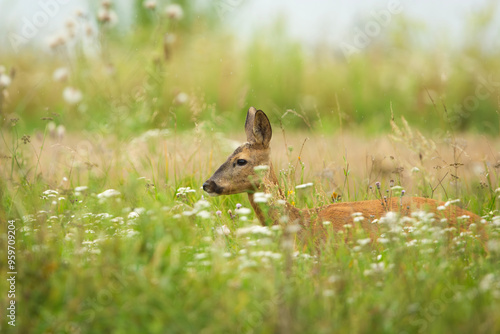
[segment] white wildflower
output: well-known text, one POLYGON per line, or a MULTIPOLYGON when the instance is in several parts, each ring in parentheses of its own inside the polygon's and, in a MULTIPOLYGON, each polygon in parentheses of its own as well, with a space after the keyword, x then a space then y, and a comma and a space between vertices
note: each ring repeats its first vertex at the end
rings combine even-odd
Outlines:
POLYGON ((323 291, 323 296, 326 297, 333 297, 335 295, 335 291, 333 290, 328 289, 323 291))
POLYGON ((225 225, 219 227, 218 226, 215 230, 217 234, 222 235, 229 235, 231 232, 229 228, 225 225))
POLYGON ((140 234, 139 233, 138 231, 131 229, 129 229, 125 231, 126 233, 126 237, 130 238, 135 236, 136 235, 140 234))
POLYGON ((299 189, 303 189, 308 187, 312 187, 313 185, 313 183, 307 183, 305 184, 298 185, 294 188, 299 189))
POLYGON ((113 26, 117 24, 118 22, 118 17, 115 11, 111 9, 103 7, 102 7, 98 9, 97 17, 98 21, 104 24, 108 24, 109 26, 113 26))
POLYGON ((210 212, 206 211, 207 210, 203 210, 199 212, 196 215, 201 218, 203 219, 207 219, 211 217, 211 216, 210 212))
POLYGON ((55 190, 47 189, 49 190, 44 191, 42 194, 47 198, 54 198, 58 196, 56 195, 60 194, 55 190))
POLYGON ((251 209, 243 207, 239 207, 241 208, 235 209, 235 213, 241 215, 247 215, 251 213, 251 209))
POLYGON ((386 238, 380 237, 382 238, 378 238, 377 241, 379 243, 383 244, 387 244, 390 240, 386 238))
POLYGON ((194 258, 198 260, 204 259, 207 258, 207 254, 205 253, 198 253, 194 255, 194 258))
POLYGON ((254 195, 254 202, 259 203, 266 203, 272 196, 271 194, 260 192, 256 192, 254 195))
POLYGON ((442 205, 438 206, 437 209, 438 211, 442 211, 446 209, 446 207, 442 205))
POLYGON ((236 234, 236 235, 241 236, 239 235, 253 234, 272 235, 272 233, 268 227, 264 226, 254 225, 237 229, 236 234))
POLYGON ((411 170, 412 173, 417 173, 421 170, 417 167, 413 167, 411 170))
POLYGON ((210 203, 206 200, 205 199, 201 199, 195 203, 194 206, 194 210, 197 212, 203 209, 210 207, 210 203))
POLYGON ((260 165, 255 167, 254 166, 254 171, 258 172, 261 171, 265 171, 269 170, 269 166, 267 165, 260 165))
POLYGON ((255 257, 266 257, 278 260, 282 258, 282 254, 269 251, 265 251, 261 250, 262 251, 257 251, 250 253, 250 256, 255 257))
POLYGON ((62 68, 57 68, 53 73, 53 79, 54 81, 63 82, 67 80, 69 76, 69 70, 65 67, 60 67, 62 68))
POLYGON ((460 199, 456 199, 454 200, 450 200, 446 202, 445 202, 444 206, 447 207, 452 204, 460 202, 460 199))
POLYGON ((492 253, 500 254, 500 240, 494 239, 487 241, 487 249, 492 253))
POLYGON ((367 238, 363 239, 358 239, 357 242, 360 246, 364 246, 370 243, 371 243, 372 239, 371 241, 371 238, 367 238))
POLYGON ((87 190, 89 188, 86 186, 79 186, 75 188, 75 192, 83 192, 87 190))
POLYGON ((396 223, 398 219, 398 214, 395 212, 390 211, 386 213, 385 216, 381 217, 379 221, 380 224, 385 224, 392 225, 396 223))
POLYGON ((139 217, 139 214, 136 212, 133 211, 128 214, 128 219, 135 219, 139 217))
POLYGON ((182 19, 184 12, 183 14, 183 10, 181 6, 177 4, 171 4, 166 6, 165 11, 166 15, 171 19, 178 20, 182 19))
POLYGON ((323 224, 324 226, 331 225, 331 222, 329 221, 323 221, 323 224))
POLYGON ((486 275, 485 275, 479 284, 479 287, 480 291, 485 292, 489 290, 491 290, 490 289, 494 283, 495 276, 491 273, 490 273, 486 275))
POLYGON ((97 198, 108 198, 115 197, 120 195, 122 194, 118 191, 114 189, 109 189, 97 195, 97 198))
POLYGON ((175 96, 174 101, 176 104, 180 105, 184 104, 188 102, 189 98, 188 94, 184 93, 185 92, 180 92, 175 96))
POLYGON ((67 40, 67 36, 63 33, 60 33, 50 37, 48 40, 48 46, 52 49, 54 49, 65 44, 67 40))
POLYGON ((3 88, 8 87, 11 83, 11 79, 7 74, 1 73, 0 74, 0 89, 3 88))
POLYGON ((412 247, 416 245, 417 244, 417 240, 415 239, 412 240, 408 242, 406 242, 406 246, 408 247, 412 247))
MULTIPOLYGON (((170 45, 174 44, 177 40, 177 35, 173 33, 166 33, 164 37, 164 43, 168 45, 170 45)), ((187 102, 187 94, 185 95, 186 99, 185 101, 175 101, 175 98, 174 100, 176 103, 181 102, 180 104, 187 102)), ((186 93, 181 93, 184 94, 186 93)))
POLYGON ((112 217, 112 215, 108 213, 100 213, 94 216, 98 219, 108 219, 112 217))
POLYGON ((66 102, 71 105, 77 104, 81 101, 83 96, 81 91, 73 87, 66 87, 63 92, 63 97, 66 102))
POLYGON ((289 233, 296 233, 300 231, 301 230, 301 226, 297 224, 292 224, 294 225, 288 225, 285 230, 289 233))
POLYGON ((360 216, 356 217, 354 217, 353 220, 354 223, 359 223, 363 221, 364 219, 364 217, 360 216))
POLYGON ((188 187, 181 187, 177 189, 176 197, 177 196, 184 195, 190 193, 194 193, 197 191, 188 187))
POLYGON ((144 214, 146 211, 146 209, 142 207, 137 207, 136 209, 135 207, 133 211, 139 214, 140 215, 144 214))
POLYGON ((156 9, 157 4, 156 0, 147 0, 143 2, 143 6, 147 9, 152 10, 156 9))

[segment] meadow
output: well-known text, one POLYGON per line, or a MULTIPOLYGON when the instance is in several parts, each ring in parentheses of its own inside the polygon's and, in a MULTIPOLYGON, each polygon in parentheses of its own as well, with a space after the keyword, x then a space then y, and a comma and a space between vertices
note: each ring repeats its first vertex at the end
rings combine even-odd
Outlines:
POLYGON ((8 279, 15 270, 15 281, 0 280, 1 333, 296 333, 491 333, 500 332, 500 227, 499 50, 486 50, 481 35, 491 25, 491 7, 471 14, 470 35, 460 48, 425 49, 414 35, 426 28, 400 16, 365 49, 349 58, 323 45, 312 51, 286 36, 279 20, 258 33, 246 46, 220 24, 220 8, 198 9, 185 0, 170 8, 152 1, 136 1, 137 16, 132 29, 120 30, 112 3, 96 3, 94 12, 72 14, 43 51, 26 46, 18 51, 0 50, 0 221, 1 275, 8 279), (377 222, 381 234, 374 240, 354 225, 351 239, 344 233, 332 233, 320 245, 296 243, 294 225, 259 226, 245 194, 211 198, 200 186, 244 139, 244 120, 250 105, 265 111, 273 126, 272 152, 274 165, 290 203, 300 208, 379 198, 374 185, 380 181, 382 193, 429 197, 463 207, 483 217, 476 225, 451 227, 431 213, 418 212, 408 219, 389 214, 377 222), (15 300, 15 321, 6 316, 15 300), (485 230, 486 238, 479 237, 479 229, 485 230))

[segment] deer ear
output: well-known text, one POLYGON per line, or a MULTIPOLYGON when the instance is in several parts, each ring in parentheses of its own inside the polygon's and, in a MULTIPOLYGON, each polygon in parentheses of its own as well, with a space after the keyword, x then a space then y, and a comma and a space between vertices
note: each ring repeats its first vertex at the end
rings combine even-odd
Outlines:
POLYGON ((257 111, 254 107, 250 107, 247 113, 247 115, 245 125, 245 132, 247 136, 247 142, 251 142, 255 141, 254 137, 253 128, 254 123, 255 115, 257 111))
POLYGON ((262 145, 267 148, 269 144, 272 137, 272 130, 271 125, 267 116, 262 110, 255 111, 253 126, 253 141, 262 145))

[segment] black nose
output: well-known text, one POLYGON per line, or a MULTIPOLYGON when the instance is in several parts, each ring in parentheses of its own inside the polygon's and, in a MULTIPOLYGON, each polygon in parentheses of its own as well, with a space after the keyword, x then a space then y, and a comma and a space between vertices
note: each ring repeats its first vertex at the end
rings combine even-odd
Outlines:
POLYGON ((210 194, 219 194, 219 195, 223 192, 223 188, 217 185, 217 183, 211 180, 207 180, 203 185, 203 190, 210 194))
POLYGON ((203 184, 203 190, 207 192, 208 193, 213 193, 217 187, 216 183, 214 181, 208 180, 203 184))

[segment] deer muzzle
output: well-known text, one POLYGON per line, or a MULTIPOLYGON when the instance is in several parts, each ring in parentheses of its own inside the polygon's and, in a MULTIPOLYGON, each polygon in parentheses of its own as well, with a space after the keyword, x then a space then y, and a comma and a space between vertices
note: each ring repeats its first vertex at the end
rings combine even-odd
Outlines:
POLYGON ((211 196, 217 196, 222 194, 223 192, 223 188, 218 186, 215 182, 209 179, 203 185, 203 190, 209 194, 211 196))

